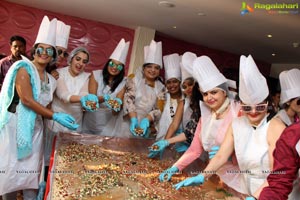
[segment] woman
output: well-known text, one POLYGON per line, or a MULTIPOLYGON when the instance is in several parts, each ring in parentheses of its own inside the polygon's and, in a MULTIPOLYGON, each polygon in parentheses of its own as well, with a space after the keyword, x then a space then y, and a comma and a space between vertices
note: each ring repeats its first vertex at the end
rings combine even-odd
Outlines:
POLYGON ((121 120, 121 116, 118 115, 119 110, 120 112, 123 97, 125 82, 126 84, 126 80, 124 77, 125 71, 125 67, 126 59, 130 43, 125 41, 124 39, 121 39, 117 46, 102 70, 97 70, 93 72, 89 81, 89 92, 98 96, 98 99, 101 104, 99 109, 95 112, 91 113, 89 112, 84 114, 83 125, 83 130, 82 132, 86 133, 109 136, 114 136, 115 134, 113 130, 115 129, 117 119, 121 120), (112 109, 106 101, 113 99, 117 100, 120 106, 119 108, 112 109), (103 133, 103 130, 107 124, 107 127, 103 133))
POLYGON ((196 127, 200 116, 200 112, 199 101, 201 97, 201 94, 198 89, 198 85, 192 77, 192 63, 197 57, 196 55, 190 52, 185 52, 182 57, 181 72, 183 81, 182 84, 182 90, 185 96, 184 101, 181 101, 178 106, 174 117, 168 129, 164 139, 157 142, 152 145, 152 147, 157 145, 160 149, 149 148, 150 154, 149 152, 148 157, 152 158, 159 154, 160 154, 161 158, 165 148, 171 144, 176 142, 175 148, 177 152, 182 152, 186 151, 190 144, 193 138, 196 127), (176 131, 181 126, 182 126, 174 137, 173 136, 176 131))
MULTIPOLYGON (((237 118, 240 107, 237 103, 228 98, 227 80, 218 70, 209 57, 205 56, 201 56, 194 61, 193 66, 193 75, 198 82, 200 87, 199 89, 202 94, 203 102, 200 102, 201 116, 191 145, 179 160, 170 168, 161 173, 159 177, 161 181, 170 180, 173 174, 185 168, 202 154, 203 151, 209 152, 211 158, 213 157, 224 139, 227 128, 236 116, 237 118)), ((217 174, 220 176, 221 180, 225 182, 228 186, 233 187, 239 192, 245 192, 239 187, 240 183, 240 178, 239 174, 228 174, 227 170, 238 170, 238 167, 230 160, 221 168, 219 170, 217 174)))
POLYGON ((283 109, 280 110, 276 116, 277 117, 287 126, 288 126, 295 122, 299 120, 300 106, 300 70, 295 68, 290 70, 281 72, 279 76, 281 88, 280 103, 282 105, 283 109))
POLYGON ((42 117, 51 119, 72 130, 76 130, 78 127, 73 117, 64 113, 55 113, 46 107, 51 101, 56 85, 55 79, 51 75, 46 73, 45 69, 48 64, 56 58, 55 42, 56 18, 51 21, 45 16, 40 27, 38 35, 34 46, 33 60, 32 62, 26 59, 16 62, 10 69, 5 80, 0 96, 0 152, 1 156, 0 171, 6 171, 0 174, 0 193, 3 199, 16 199, 16 191, 23 190, 23 195, 24 199, 35 199, 39 183, 39 179, 42 166, 43 146, 42 148, 43 138, 43 122, 42 117))
POLYGON ((152 41, 150 45, 148 50, 145 51, 145 60, 142 71, 143 75, 142 77, 137 76, 128 79, 125 88, 126 90, 124 96, 124 105, 123 109, 124 113, 124 121, 122 124, 122 131, 116 136, 123 137, 141 137, 148 138, 150 134, 150 123, 155 126, 158 122, 160 118, 161 114, 162 106, 158 105, 160 101, 164 100, 165 87, 159 80, 160 69, 162 68, 162 49, 161 42, 156 43, 155 41, 152 41), (141 133, 137 132, 138 127, 142 129, 141 133))
POLYGON ((275 147, 275 143, 285 127, 277 118, 270 120, 273 115, 268 113, 268 105, 269 101, 267 99, 269 93, 267 84, 265 79, 260 73, 251 55, 247 58, 241 55, 240 68, 240 77, 239 96, 242 102, 241 107, 244 115, 234 119, 228 129, 224 140, 219 150, 204 170, 203 173, 191 178, 189 178, 175 185, 176 189, 178 189, 183 186, 197 185, 203 183, 205 179, 212 175, 210 173, 220 169, 228 160, 234 151, 236 155, 239 167, 241 171, 227 171, 230 173, 236 174, 240 173, 243 178, 240 183, 246 193, 257 198, 263 186, 267 176, 273 165, 273 158, 272 154, 275 147))
MULTIPOLYGON (((176 111, 177 113, 177 108, 180 108, 180 110, 183 110, 183 98, 180 86, 181 81, 180 60, 180 56, 177 54, 170 54, 172 55, 167 55, 163 57, 164 64, 165 70, 165 85, 168 92, 166 94, 166 99, 164 107, 161 118, 160 118, 158 126, 158 132, 156 138, 156 139, 160 139, 164 137, 168 129, 174 118, 176 111)), ((177 127, 177 128, 181 129, 183 128, 181 127, 177 127)), ((172 132, 175 133, 177 129, 172 132)))

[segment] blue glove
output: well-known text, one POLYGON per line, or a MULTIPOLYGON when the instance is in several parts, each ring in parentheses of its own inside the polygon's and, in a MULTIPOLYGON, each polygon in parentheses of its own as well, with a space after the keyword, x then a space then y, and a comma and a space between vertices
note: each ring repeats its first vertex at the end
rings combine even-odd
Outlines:
POLYGON ((246 200, 257 200, 253 197, 249 196, 244 199, 246 200))
POLYGON ((166 140, 162 140, 155 142, 149 149, 150 153, 148 155, 149 158, 153 158, 159 154, 160 154, 160 159, 162 159, 162 156, 164 151, 167 146, 169 146, 169 142, 166 140), (153 149, 154 146, 158 146, 158 149, 153 149))
POLYGON ((180 182, 173 186, 173 188, 174 186, 176 190, 180 189, 181 187, 190 186, 194 186, 199 185, 204 183, 204 176, 200 174, 199 175, 192 177, 186 179, 180 182))
POLYGON ((216 154, 220 148, 220 146, 213 146, 210 150, 209 154, 208 152, 209 156, 209 159, 212 159, 216 154))
POLYGON ((103 98, 105 102, 111 99, 110 95, 109 94, 105 94, 104 93, 103 98))
POLYGON ((189 147, 189 145, 183 142, 178 142, 180 143, 176 143, 175 146, 175 150, 179 153, 185 152, 189 147))
POLYGON ((130 127, 130 131, 134 136, 138 136, 135 132, 135 128, 139 127, 138 126, 138 119, 134 117, 130 119, 131 122, 130 127))
POLYGON ((170 180, 173 175, 174 174, 180 171, 179 170, 176 166, 171 166, 173 167, 169 168, 161 173, 159 176, 159 180, 162 182, 166 181, 170 181, 170 180))
POLYGON ((140 126, 139 127, 144 130, 143 135, 142 133, 142 137, 146 138, 150 137, 149 136, 148 130, 150 123, 148 118, 143 118, 140 123, 140 126))
POLYGON ((70 115, 65 113, 54 113, 52 117, 52 119, 60 124, 65 127, 71 130, 76 130, 79 126, 79 125, 75 123, 75 119, 70 115))
POLYGON ((81 97, 81 99, 80 99, 82 107, 86 110, 90 112, 92 112, 96 111, 97 107, 98 109, 99 107, 98 97, 96 95, 92 94, 88 94, 88 95, 81 97), (94 109, 89 105, 87 105, 88 100, 89 101, 97 103, 96 104, 96 109, 94 109))

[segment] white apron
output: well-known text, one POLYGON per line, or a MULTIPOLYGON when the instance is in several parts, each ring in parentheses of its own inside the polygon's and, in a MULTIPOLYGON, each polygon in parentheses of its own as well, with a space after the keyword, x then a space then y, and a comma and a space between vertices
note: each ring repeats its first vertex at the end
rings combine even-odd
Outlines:
POLYGON ((241 170, 245 185, 245 190, 249 193, 247 194, 253 195, 258 188, 263 184, 267 177, 270 169, 269 166, 269 159, 268 154, 269 146, 267 140, 267 131, 270 123, 267 120, 267 116, 263 119, 259 126, 255 129, 250 125, 247 118, 243 116, 234 120, 232 124, 233 131, 235 152, 240 169, 241 170))
POLYGON ((276 115, 275 117, 277 117, 287 126, 289 126, 293 123, 288 116, 285 110, 283 109, 281 109, 276 115))
MULTIPOLYGON (((1 156, 0 165, 0 195, 11 192, 26 189, 38 189, 39 184, 40 180, 40 174, 42 170, 43 160, 43 121, 41 116, 37 115, 35 123, 33 136, 32 143, 32 154, 29 156, 21 160, 17 160, 16 128, 17 126, 17 117, 18 113, 9 113, 9 121, 4 127, 1 131, 0 136, 0 140, 2 145, 0 145, 0 158, 1 156)), ((52 100, 53 92, 56 86, 56 81, 51 75, 47 74, 49 82, 46 86, 50 89, 47 91, 41 91, 39 97, 38 102, 44 106, 47 106, 52 100)))
MULTIPOLYGON (((235 102, 231 100, 229 106, 230 106, 229 110, 226 115, 223 119, 215 119, 212 115, 211 109, 204 104, 204 102, 200 102, 201 118, 200 117, 201 123, 201 128, 200 141, 202 141, 203 149, 208 152, 210 151, 212 147, 218 145, 219 147, 222 143, 226 134, 228 128, 233 119, 237 117, 239 109, 239 105, 235 103, 235 102)), ((237 165, 233 165, 232 161, 229 161, 223 165, 217 172, 217 174, 223 182, 227 184, 230 187, 241 193, 247 193, 241 185, 242 180, 242 176, 238 173, 232 173, 240 170, 237 165)))
MULTIPOLYGON (((113 130, 118 120, 117 119, 121 119, 121 117, 120 112, 117 116, 112 115, 112 111, 106 107, 104 103, 99 104, 99 109, 95 112, 84 112, 82 131, 84 133, 94 134, 98 135, 109 136, 114 136, 113 130), (107 127, 104 132, 103 130, 106 125, 107 127)), ((114 91, 113 94, 110 90, 110 86, 104 84, 102 70, 95 70, 97 71, 93 71, 94 76, 97 83, 98 83, 97 96, 102 96, 105 94, 109 94, 113 98, 124 88, 126 81, 125 77, 122 81, 114 91)))
MULTIPOLYGON (((164 86, 158 81, 155 82, 155 87, 151 87, 149 86, 145 83, 145 79, 142 79, 134 78, 135 87, 136 89, 135 100, 135 104, 138 122, 140 123, 141 119, 145 118, 150 111, 152 111, 153 107, 155 107, 157 100, 157 98, 159 94, 164 86)), ((121 128, 119 132, 117 132, 115 136, 119 137, 130 138, 134 137, 131 133, 129 128, 130 126, 130 120, 128 116, 124 117, 123 116, 123 120, 121 128)))

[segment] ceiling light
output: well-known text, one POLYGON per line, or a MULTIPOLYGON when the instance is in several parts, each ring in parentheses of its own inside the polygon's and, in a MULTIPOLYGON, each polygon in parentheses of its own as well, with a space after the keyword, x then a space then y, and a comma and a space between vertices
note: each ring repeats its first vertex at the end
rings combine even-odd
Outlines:
POLYGON ((272 56, 276 56, 276 54, 274 53, 272 53, 272 56))
POLYGON ((175 4, 172 3, 167 1, 160 1, 159 4, 159 6, 168 7, 166 8, 171 8, 175 7, 175 4))
POLYGON ((174 29, 178 28, 176 27, 178 26, 173 26, 174 29))
POLYGON ((272 38, 272 35, 270 34, 267 35, 268 38, 272 38))
POLYGON ((294 49, 295 48, 299 47, 299 43, 298 42, 294 42, 293 45, 294 49))
POLYGON ((198 13, 197 14, 197 15, 202 16, 206 16, 206 14, 201 12, 200 12, 198 13))

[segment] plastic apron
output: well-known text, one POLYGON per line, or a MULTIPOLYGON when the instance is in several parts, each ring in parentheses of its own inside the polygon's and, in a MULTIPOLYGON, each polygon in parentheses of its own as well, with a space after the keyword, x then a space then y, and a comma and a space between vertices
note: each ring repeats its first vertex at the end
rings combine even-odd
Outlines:
POLYGON ((236 118, 232 124, 233 131, 235 152, 240 169, 241 170, 245 185, 245 189, 249 195, 253 195, 258 188, 263 184, 267 177, 270 169, 269 166, 269 159, 268 154, 269 146, 267 140, 267 131, 269 126, 269 122, 267 122, 267 115, 255 130, 249 123, 247 118, 245 117, 236 118))
MULTIPOLYGON (((99 135, 109 136, 113 136, 112 128, 116 125, 116 120, 119 116, 121 114, 115 115, 117 116, 112 115, 112 111, 106 107, 104 103, 100 103, 102 104, 99 104, 99 109, 95 112, 85 112, 84 114, 82 130, 83 133, 87 133, 99 135), (103 130, 106 125, 108 125, 108 127, 113 127, 109 129, 106 129, 104 133, 103 130)), ((123 88, 125 85, 126 81, 125 77, 122 81, 118 86, 113 93, 109 90, 112 89, 107 85, 104 84, 102 70, 95 70, 97 71, 93 71, 94 76, 97 83, 98 83, 97 96, 103 96, 104 94, 108 94, 112 97, 116 97, 116 96, 123 88)))
MULTIPOLYGON (((39 184, 40 180, 40 173, 42 177, 44 175, 41 174, 43 163, 43 121, 41 116, 37 115, 35 123, 33 136, 32 143, 32 154, 29 156, 21 160, 17 160, 17 152, 16 135, 17 119, 18 113, 9 113, 9 121, 4 127, 1 131, 0 136, 0 140, 6 142, 1 142, 0 150, 1 161, 0 164, 0 195, 11 192, 26 189, 38 189, 39 184)), ((44 106, 47 106, 52 100, 53 92, 56 86, 56 82, 54 78, 48 74, 47 74, 49 81, 47 85, 48 89, 47 91, 41 91, 38 102, 44 106)))
MULTIPOLYGON (((205 102, 200 102, 201 116, 200 120, 202 125, 201 128, 200 140, 205 151, 209 152, 212 147, 217 145, 220 146, 224 140, 227 130, 233 119, 237 117, 239 109, 239 105, 235 103, 235 102, 231 100, 229 106, 230 106, 229 110, 226 115, 223 119, 216 119, 213 115, 210 109, 203 103, 205 102)), ((237 165, 233 165, 232 161, 229 161, 217 170, 217 174, 224 183, 225 183, 230 187, 241 193, 246 193, 246 191, 242 186, 241 188, 242 176, 238 173, 229 173, 239 171, 239 167, 237 165)))
MULTIPOLYGON (((145 79, 142 79, 134 78, 135 88, 136 88, 135 101, 135 105, 137 116, 138 122, 139 122, 148 115, 149 112, 152 111, 156 104, 158 96, 164 86, 158 81, 155 82, 155 87, 151 87, 149 86, 145 83, 145 79)), ((121 137, 129 138, 134 137, 131 133, 129 129, 130 124, 130 120, 128 116, 124 117, 123 118, 123 122, 121 127, 122 127, 120 132, 118 132, 116 136, 121 137)))

